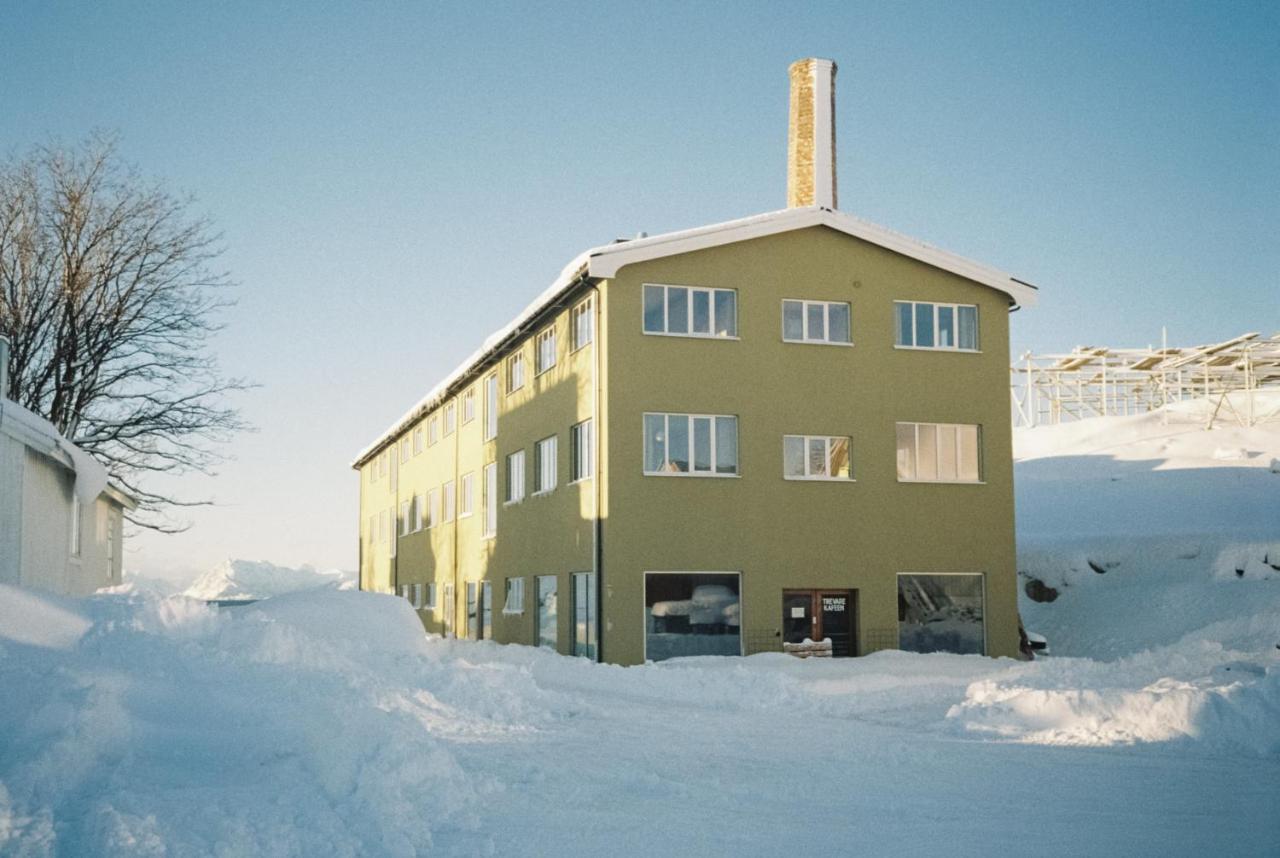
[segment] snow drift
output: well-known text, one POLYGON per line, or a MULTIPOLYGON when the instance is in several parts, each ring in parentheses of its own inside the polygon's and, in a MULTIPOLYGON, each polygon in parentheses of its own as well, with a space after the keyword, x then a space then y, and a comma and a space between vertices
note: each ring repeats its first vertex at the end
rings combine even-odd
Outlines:
POLYGON ((336 570, 319 570, 307 565, 297 568, 283 567, 267 562, 238 559, 228 559, 195 580, 184 592, 186 596, 207 601, 257 600, 292 592, 320 587, 355 588, 354 574, 336 570))

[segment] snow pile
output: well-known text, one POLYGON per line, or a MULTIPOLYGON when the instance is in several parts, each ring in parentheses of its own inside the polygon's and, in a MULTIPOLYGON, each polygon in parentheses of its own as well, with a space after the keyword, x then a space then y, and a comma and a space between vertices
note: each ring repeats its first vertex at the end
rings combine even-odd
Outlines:
POLYGON ((252 601, 293 592, 321 587, 333 587, 350 590, 355 587, 354 575, 340 570, 318 570, 308 565, 297 568, 278 566, 268 562, 237 559, 228 559, 202 575, 183 592, 187 597, 209 601, 252 601))

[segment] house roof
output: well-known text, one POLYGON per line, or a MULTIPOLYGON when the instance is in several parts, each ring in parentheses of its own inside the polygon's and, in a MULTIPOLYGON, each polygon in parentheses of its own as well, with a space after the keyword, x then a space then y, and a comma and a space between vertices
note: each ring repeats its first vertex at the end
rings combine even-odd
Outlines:
POLYGON ((851 215, 821 206, 789 208, 706 226, 607 244, 586 250, 571 261, 550 286, 509 323, 489 336, 478 350, 468 357, 353 460, 351 466, 356 469, 446 398, 458 383, 471 375, 527 325, 585 279, 610 279, 626 265, 822 225, 1007 294, 1011 308, 1035 306, 1038 288, 1001 271, 851 215))

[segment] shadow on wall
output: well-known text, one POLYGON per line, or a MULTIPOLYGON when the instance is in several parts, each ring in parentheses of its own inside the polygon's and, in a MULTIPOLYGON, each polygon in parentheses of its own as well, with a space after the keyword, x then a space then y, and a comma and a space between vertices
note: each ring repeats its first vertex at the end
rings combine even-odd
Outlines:
POLYGON ((1265 467, 1228 466, 1207 468, 1161 469, 1164 459, 1120 460, 1110 457, 1089 455, 1042 458, 1014 464, 1017 533, 1020 539, 1141 534, 1175 534, 1189 532, 1219 532, 1250 536, 1274 535, 1280 528, 1280 476, 1265 467))

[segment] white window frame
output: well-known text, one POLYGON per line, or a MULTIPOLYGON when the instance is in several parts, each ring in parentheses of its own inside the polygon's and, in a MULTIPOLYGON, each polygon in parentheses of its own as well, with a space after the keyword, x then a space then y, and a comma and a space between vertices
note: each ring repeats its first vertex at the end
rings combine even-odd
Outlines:
POLYGON ((497 435, 498 420, 499 384, 497 371, 485 377, 484 383, 485 387, 485 422, 483 439, 487 441, 495 439, 497 435))
POLYGON ((497 463, 493 462, 484 466, 483 471, 484 481, 482 486, 484 509, 483 538, 492 538, 496 537, 498 504, 497 499, 497 463))
POLYGON ((976 354, 981 352, 982 343, 981 332, 981 314, 978 305, 970 304, 902 299, 894 299, 893 323, 895 335, 895 349, 907 350, 938 351, 976 354), (933 322, 933 346, 921 346, 915 344, 916 328, 915 319, 918 305, 930 305, 934 307, 933 322), (959 312, 961 307, 974 309, 974 316, 976 348, 962 348, 958 345, 960 337, 959 312), (943 307, 951 308, 953 312, 956 346, 939 346, 940 315, 938 309, 943 307), (896 343, 898 320, 898 309, 899 305, 910 305, 912 309, 912 322, 910 328, 912 345, 896 343))
MULTIPOLYGON (((740 444, 737 444, 739 454, 735 463, 736 473, 720 473, 716 471, 716 418, 729 418, 735 421, 736 434, 738 415, 672 412, 643 412, 642 417, 642 433, 641 456, 642 472, 644 476, 688 478, 714 478, 731 479, 741 477, 740 444), (659 416, 666 418, 664 425, 664 451, 669 452, 666 439, 670 433, 670 417, 685 417, 689 423, 689 462, 690 470, 686 472, 672 471, 647 471, 645 446, 648 439, 645 429, 646 417, 659 416), (693 457, 694 435, 692 427, 694 418, 712 418, 711 445, 712 471, 693 471, 693 457)), ((670 455, 664 455, 664 461, 670 461, 670 455)))
POLYGON ((519 449, 505 456, 505 481, 506 491, 504 497, 504 505, 519 504, 525 497, 526 464, 524 449, 519 449))
POLYGON ((442 490, 443 500, 442 523, 448 523, 453 521, 455 517, 456 507, 456 489, 454 481, 450 480, 443 483, 442 490))
MULTIPOLYGON (((641 575, 641 586, 639 590, 639 609, 642 650, 642 663, 648 662, 647 649, 648 628, 647 575, 683 575, 690 576, 703 575, 736 576, 738 580, 738 593, 739 617, 747 616, 745 609, 745 594, 743 584, 743 573, 739 570, 644 570, 641 575)), ((745 655, 745 630, 739 625, 739 656, 745 655)))
POLYGON ((434 582, 427 582, 424 586, 424 590, 423 609, 434 611, 437 607, 437 584, 434 582))
POLYGON ((458 518, 465 518, 474 514, 475 506, 475 471, 460 475, 459 506, 458 518))
POLYGON ((554 323, 535 336, 535 377, 540 376, 556 366, 557 360, 557 342, 556 329, 554 323))
POLYGON ((427 422, 427 447, 434 446, 439 440, 439 415, 432 415, 427 422))
POLYGON ((444 427, 443 436, 447 437, 452 434, 456 429, 456 403, 450 402, 444 407, 444 419, 443 417, 444 427))
POLYGON ((507 395, 511 395, 523 388, 525 383, 525 367, 523 350, 519 350, 508 357, 506 362, 507 378, 507 395))
POLYGON ((895 422, 895 474, 899 483, 941 484, 954 485, 985 485, 985 472, 983 450, 983 428, 981 424, 962 424, 899 421, 895 422), (958 430, 962 428, 976 428, 976 459, 978 475, 977 480, 965 479, 939 479, 903 478, 897 471, 896 453, 897 449, 896 433, 899 426, 915 426, 914 442, 916 467, 914 472, 919 473, 920 431, 922 427, 930 427, 935 433, 934 449, 935 457, 935 472, 940 471, 939 463, 940 449, 937 439, 939 427, 948 427, 956 429, 956 454, 957 472, 959 473, 961 434, 958 430))
POLYGON ((854 482, 854 473, 852 449, 852 439, 848 436, 836 436, 785 434, 783 438, 783 476, 785 480, 806 481, 835 482, 839 483, 854 482), (791 475, 786 472, 785 452, 787 439, 797 438, 802 440, 804 447, 803 463, 805 474, 799 476, 791 475), (848 445, 849 469, 849 475, 845 477, 831 475, 831 460, 832 442, 841 440, 846 441, 848 445), (810 475, 810 462, 808 454, 810 441, 825 441, 825 450, 827 475, 810 475))
POLYGON ((558 465, 558 435, 553 435, 537 441, 534 447, 534 490, 531 496, 541 496, 550 493, 557 487, 558 465))
POLYGON ((784 298, 781 303, 781 323, 782 341, 789 343, 820 345, 828 345, 848 347, 853 346, 852 329, 852 307, 850 302, 841 301, 812 300, 796 298, 784 298), (849 331, 850 339, 846 341, 838 341, 830 339, 830 310, 832 306, 843 306, 849 309, 849 331), (789 302, 801 304, 802 337, 798 339, 788 337, 786 331, 786 306, 789 302), (820 338, 810 336, 809 309, 815 306, 824 307, 823 316, 824 336, 820 338))
POLYGON ((424 433, 423 428, 420 426, 413 431, 413 455, 416 456, 422 453, 424 448, 424 433))
POLYGON ((525 577, 520 577, 506 577, 504 605, 502 611, 503 616, 522 615, 525 611, 525 577), (512 605, 514 596, 515 606, 512 605))
POLYGON ((402 464, 407 463, 411 455, 410 438, 406 436, 401 439, 399 446, 400 450, 400 463, 402 464))
POLYGON ((411 510, 412 504, 411 500, 406 500, 401 502, 400 506, 399 525, 399 534, 401 537, 406 536, 410 533, 411 517, 411 510))
POLYGON ((415 610, 419 610, 423 608, 422 590, 423 586, 421 582, 416 582, 410 585, 411 591, 411 604, 415 610))
POLYGON ((651 336, 662 336, 720 340, 739 340, 740 336, 736 333, 739 329, 738 320, 738 295, 736 289, 713 287, 690 286, 682 284, 644 283, 641 289, 641 328, 643 334, 651 336), (667 292, 673 288, 686 290, 686 309, 690 332, 669 332, 669 328, 667 292), (663 290, 663 331, 650 331, 645 328, 644 308, 645 304, 645 293, 648 288, 659 288, 663 290), (734 297, 734 305, 733 334, 720 335, 716 333, 715 297, 718 292, 732 293, 734 297), (693 296, 695 292, 708 293, 710 332, 706 333, 692 332, 693 320, 693 296))
POLYGON ((425 497, 421 494, 416 494, 413 499, 413 520, 414 524, 413 531, 418 532, 424 529, 425 497))
POLYGON ((571 426, 570 431, 571 474, 570 485, 579 482, 591 479, 594 475, 595 467, 594 432, 594 421, 589 418, 571 426), (585 435, 585 444, 583 440, 585 435))
POLYGON ((571 352, 575 352, 593 342, 594 336, 594 310, 592 297, 588 297, 573 307, 570 314, 571 352))
POLYGON ((473 421, 476 415, 476 403, 475 388, 471 387, 461 396, 462 404, 461 410, 462 414, 461 424, 465 425, 473 421))

